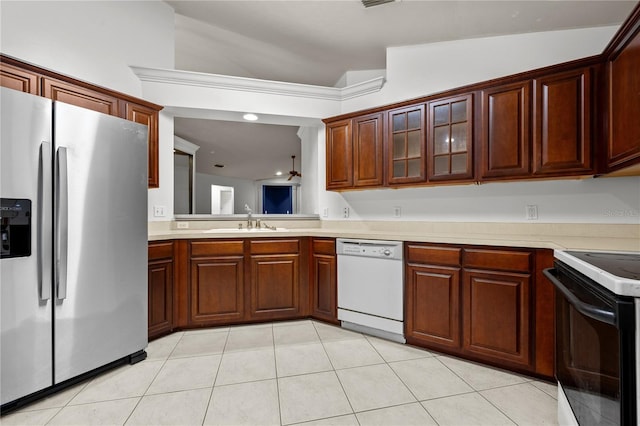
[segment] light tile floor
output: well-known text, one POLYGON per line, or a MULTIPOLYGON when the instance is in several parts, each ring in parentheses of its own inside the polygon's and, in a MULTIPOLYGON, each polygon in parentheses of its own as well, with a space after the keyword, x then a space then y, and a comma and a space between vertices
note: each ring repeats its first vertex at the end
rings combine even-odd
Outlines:
POLYGON ((556 425, 557 390, 554 385, 519 375, 349 331, 315 321, 301 321, 208 329, 175 333, 150 343, 147 360, 132 366, 121 367, 1 418, 1 425, 285 425, 304 423, 310 425, 556 425))

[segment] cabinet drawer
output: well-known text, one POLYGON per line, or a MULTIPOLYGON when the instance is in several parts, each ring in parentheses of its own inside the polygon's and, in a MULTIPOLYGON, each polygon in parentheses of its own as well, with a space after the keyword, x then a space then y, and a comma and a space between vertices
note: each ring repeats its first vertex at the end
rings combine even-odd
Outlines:
POLYGON ((459 265, 460 263, 461 248, 416 245, 410 244, 407 247, 407 261, 420 263, 446 265, 459 265))
POLYGON ((195 241, 191 242, 191 257, 217 256, 232 255, 243 255, 244 251, 244 244, 243 240, 232 240, 228 241, 195 241))
POLYGON ((465 249, 463 262, 465 268, 474 268, 509 271, 529 271, 531 267, 531 261, 532 253, 528 252, 501 250, 469 249, 465 249))
POLYGON ((150 243, 148 249, 148 260, 155 260, 171 258, 173 257, 173 242, 150 243))
POLYGON ((250 242, 250 250, 251 254, 282 254, 299 253, 300 241, 296 239, 294 240, 254 240, 250 242))
POLYGON ((323 254, 334 255, 336 254, 335 247, 335 239, 314 239, 312 245, 312 253, 317 254, 323 254))

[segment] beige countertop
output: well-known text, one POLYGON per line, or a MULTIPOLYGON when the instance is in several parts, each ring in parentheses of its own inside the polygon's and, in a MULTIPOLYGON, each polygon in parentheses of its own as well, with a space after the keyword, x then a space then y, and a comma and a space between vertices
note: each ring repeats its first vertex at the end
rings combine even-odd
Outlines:
POLYGON ((281 228, 275 231, 267 230, 237 230, 237 222, 221 221, 201 221, 187 222, 190 229, 177 229, 178 222, 149 222, 149 241, 181 239, 260 238, 289 237, 331 237, 441 243, 558 249, 622 251, 640 251, 640 224, 592 224, 496 223, 484 222, 480 223, 388 221, 339 221, 300 220, 296 221, 269 221, 269 224, 281 228))

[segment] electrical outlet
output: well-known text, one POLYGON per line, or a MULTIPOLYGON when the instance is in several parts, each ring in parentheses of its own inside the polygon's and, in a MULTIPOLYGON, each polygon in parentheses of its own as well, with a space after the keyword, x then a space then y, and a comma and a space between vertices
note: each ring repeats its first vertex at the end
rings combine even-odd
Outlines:
POLYGON ((394 206, 393 209, 393 217, 396 218, 400 218, 401 216, 401 207, 399 206, 394 206))
POLYGON ((526 208, 526 216, 527 220, 537 220, 538 218, 538 206, 536 205, 527 205, 526 208))
POLYGON ((163 206, 155 205, 154 208, 154 217, 164 217, 165 215, 165 207, 163 206))
POLYGON ((189 227, 189 222, 177 222, 177 229, 188 229, 189 227))
POLYGON ((322 217, 326 217, 325 218, 329 216, 329 209, 325 207, 323 210, 322 215, 322 217))
POLYGON ((349 207, 344 207, 343 210, 343 218, 348 218, 349 216, 349 207))

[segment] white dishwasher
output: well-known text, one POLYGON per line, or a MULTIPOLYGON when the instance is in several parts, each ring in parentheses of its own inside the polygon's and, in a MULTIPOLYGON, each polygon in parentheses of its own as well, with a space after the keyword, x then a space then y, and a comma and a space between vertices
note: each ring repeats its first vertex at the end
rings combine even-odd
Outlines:
POLYGON ((348 239, 337 238, 336 243, 337 260, 338 316, 342 327, 403 343, 405 342, 403 320, 404 293, 403 278, 403 242, 391 241, 348 239))

